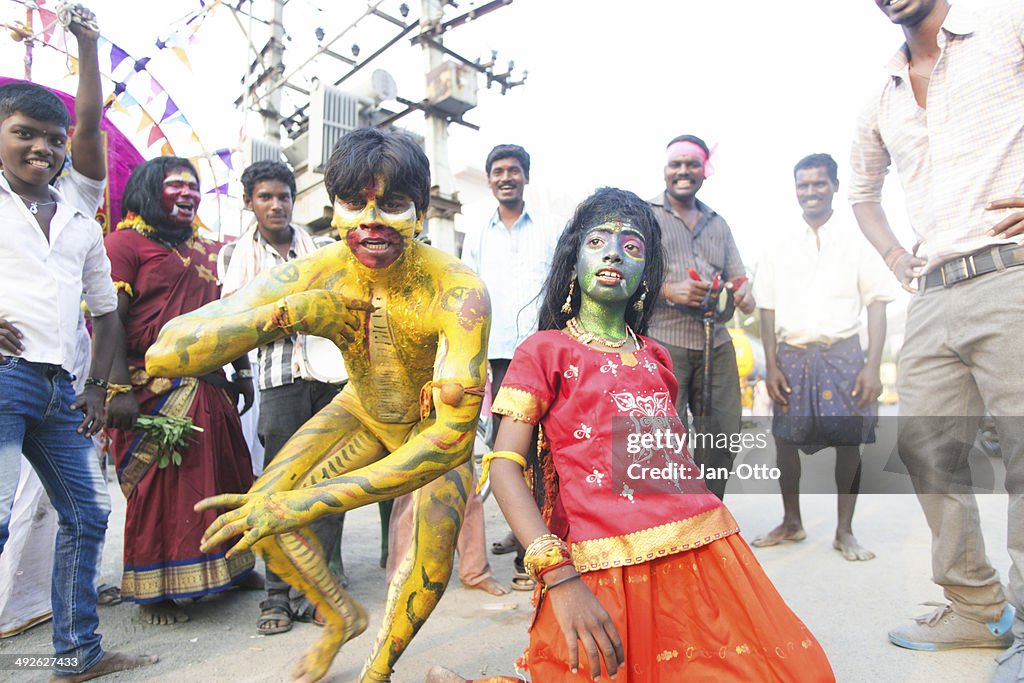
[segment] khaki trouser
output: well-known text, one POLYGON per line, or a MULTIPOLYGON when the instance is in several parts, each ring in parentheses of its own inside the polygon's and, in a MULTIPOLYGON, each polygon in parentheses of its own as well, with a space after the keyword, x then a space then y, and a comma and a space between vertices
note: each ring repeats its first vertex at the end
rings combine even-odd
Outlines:
POLYGON ((1024 418, 1024 267, 1014 267, 962 282, 950 288, 934 287, 916 295, 909 306, 905 341, 898 363, 898 391, 900 399, 900 454, 911 475, 932 534, 932 580, 942 587, 957 614, 984 622, 998 621, 1006 599, 999 577, 986 556, 975 495, 971 488, 964 445, 972 443, 981 417, 987 412, 995 417, 1007 473, 1006 487, 1009 492, 1008 550, 1012 561, 1009 580, 1011 601, 1017 609, 1016 635, 1024 634, 1024 418), (939 420, 938 416, 967 416, 971 419, 939 420))

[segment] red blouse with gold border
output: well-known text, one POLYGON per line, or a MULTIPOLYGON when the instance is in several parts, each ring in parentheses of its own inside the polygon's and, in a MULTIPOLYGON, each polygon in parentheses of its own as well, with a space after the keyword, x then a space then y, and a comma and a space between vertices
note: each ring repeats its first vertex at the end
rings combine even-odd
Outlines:
POLYGON ((740 531, 735 521, 719 499, 708 491, 686 449, 642 447, 640 440, 627 449, 627 434, 667 430, 679 436, 686 432, 672 402, 678 390, 667 351, 651 339, 640 337, 641 347, 634 353, 602 352, 585 345, 556 329, 534 333, 516 350, 491 411, 529 424, 542 424, 560 483, 551 523, 552 532, 568 540, 577 569, 582 572, 639 563, 695 548, 740 531), (669 480, 638 479, 643 471, 668 468, 683 475, 669 480))

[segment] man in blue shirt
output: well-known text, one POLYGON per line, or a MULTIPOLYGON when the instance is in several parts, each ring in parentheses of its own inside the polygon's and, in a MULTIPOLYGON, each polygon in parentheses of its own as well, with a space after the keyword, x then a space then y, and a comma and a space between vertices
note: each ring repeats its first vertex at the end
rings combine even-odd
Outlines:
MULTIPOLYGON (((488 347, 488 356, 491 368, 491 397, 496 395, 516 348, 537 329, 537 319, 540 301, 539 294, 550 267, 559 232, 528 210, 524 199, 525 186, 529 184, 530 156, 522 146, 503 144, 493 148, 487 157, 485 165, 488 183, 499 204, 487 225, 480 230, 467 234, 461 259, 485 281, 491 300, 492 324, 488 347)), ((522 553, 520 548, 513 588, 530 590, 533 581, 519 571, 522 553)), ((514 538, 510 533, 508 538, 494 545, 511 548, 514 538)), ((494 416, 496 430, 499 416, 494 416)), ((472 498, 466 510, 473 505, 472 498)))

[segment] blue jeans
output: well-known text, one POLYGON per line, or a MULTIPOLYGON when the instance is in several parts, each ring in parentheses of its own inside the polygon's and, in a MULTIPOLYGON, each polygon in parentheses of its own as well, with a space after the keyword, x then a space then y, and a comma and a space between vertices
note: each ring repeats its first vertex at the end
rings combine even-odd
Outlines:
POLYGON ((90 439, 76 431, 83 413, 69 409, 75 398, 70 375, 59 367, 35 363, 12 357, 0 357, 0 554, 8 538, 8 527, 23 453, 37 473, 58 515, 58 529, 52 578, 53 643, 56 657, 77 658, 78 665, 72 668, 56 668, 60 674, 81 673, 103 658, 97 611, 96 568, 110 510, 109 499, 100 493, 105 487, 90 439))

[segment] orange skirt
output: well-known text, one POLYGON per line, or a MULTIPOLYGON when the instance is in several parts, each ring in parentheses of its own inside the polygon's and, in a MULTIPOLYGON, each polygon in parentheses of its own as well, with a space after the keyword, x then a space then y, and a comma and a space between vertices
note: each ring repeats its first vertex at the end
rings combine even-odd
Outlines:
MULTIPOLYGON (((679 681, 816 682, 836 680, 823 649, 799 618, 788 608, 739 533, 698 548, 643 564, 586 573, 582 579, 612 617, 624 646, 626 661, 615 680, 623 683, 675 683, 679 681)), ((544 600, 530 632, 529 646, 523 658, 534 683, 586 682, 592 680, 583 650, 577 675, 568 671, 568 649, 549 602, 544 600)))

